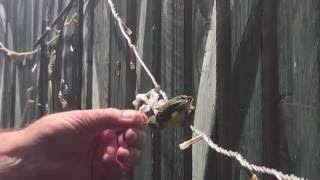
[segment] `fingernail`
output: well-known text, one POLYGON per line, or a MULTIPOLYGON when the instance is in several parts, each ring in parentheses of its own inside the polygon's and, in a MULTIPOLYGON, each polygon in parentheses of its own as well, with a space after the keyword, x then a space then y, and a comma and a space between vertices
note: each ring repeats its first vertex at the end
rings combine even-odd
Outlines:
POLYGON ((131 119, 136 117, 138 113, 137 111, 129 110, 124 110, 122 113, 122 118, 127 119, 131 119))

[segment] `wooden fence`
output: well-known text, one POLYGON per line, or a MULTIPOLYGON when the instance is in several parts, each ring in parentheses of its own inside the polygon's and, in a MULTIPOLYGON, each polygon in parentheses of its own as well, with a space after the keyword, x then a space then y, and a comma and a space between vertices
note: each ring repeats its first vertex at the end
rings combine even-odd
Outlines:
MULTIPOLYGON (((251 162, 275 168, 287 173, 291 173, 311 179, 320 179, 320 86, 319 36, 320 14, 320 1, 312 0, 185 0, 114 0, 117 9, 129 28, 133 31, 132 37, 148 67, 150 67, 157 80, 170 97, 181 94, 193 95, 197 100, 195 126, 209 135, 216 142, 223 147, 240 152, 251 162)), ((146 92, 152 88, 152 83, 134 57, 111 14, 106 0, 75 0, 70 9, 66 8, 71 0, 0 0, 0 41, 7 47, 20 52, 40 48, 39 52, 32 56, 13 59, 0 52, 0 111, 2 128, 21 127, 47 113, 75 109, 114 107, 119 108, 132 108, 131 103, 137 93, 146 92), (62 29, 63 37, 51 31, 40 40, 38 45, 34 46, 40 36, 47 31, 46 27, 55 22, 56 29, 62 29), (45 43, 57 37, 53 44, 45 43), (58 14, 64 10, 66 14, 58 14)), ((156 132, 148 130, 147 142, 139 164, 134 171, 127 175, 127 179, 163 180, 240 179, 248 179, 248 175, 236 162, 217 154, 202 142, 183 152, 179 150, 178 145, 191 137, 192 133, 187 127, 156 132)), ((259 179, 271 179, 270 177, 259 175, 259 179)))

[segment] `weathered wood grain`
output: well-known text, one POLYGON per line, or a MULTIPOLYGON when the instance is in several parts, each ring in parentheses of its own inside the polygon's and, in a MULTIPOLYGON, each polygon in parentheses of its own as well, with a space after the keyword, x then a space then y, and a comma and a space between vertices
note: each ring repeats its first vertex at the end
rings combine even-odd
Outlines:
POLYGON ((84 17, 84 0, 78 0, 78 3, 76 7, 76 12, 78 15, 78 22, 74 33, 75 37, 75 44, 71 44, 75 49, 74 54, 72 74, 71 90, 71 94, 73 97, 73 109, 81 109, 82 107, 81 103, 82 101, 82 94, 83 74, 83 45, 83 37, 84 17))
POLYGON ((83 35, 83 68, 83 72, 82 74, 83 78, 82 91, 81 95, 82 97, 82 101, 81 103, 83 108, 90 109, 92 108, 92 100, 93 92, 92 94, 93 82, 93 69, 94 47, 93 45, 94 41, 94 19, 95 15, 94 11, 95 5, 95 0, 91 1, 85 1, 84 4, 84 14, 83 35))
MULTIPOLYGON (((279 74, 277 52, 278 52, 277 45, 277 13, 273 10, 277 9, 277 4, 278 4, 276 0, 272 0, 268 1, 263 1, 262 4, 263 7, 262 12, 262 55, 262 100, 263 98, 262 107, 263 124, 262 131, 263 155, 263 165, 274 168, 278 170, 280 166, 279 157, 280 159, 279 132, 279 125, 278 112, 279 90, 279 85, 278 76, 279 74)), ((270 177, 265 176, 264 179, 275 179, 274 177, 270 177)))
MULTIPOLYGON (((162 1, 161 14, 161 82, 162 88, 166 91, 168 96, 171 97, 185 93, 184 84, 184 69, 185 65, 184 56, 184 1, 179 0, 177 1, 162 1)), ((178 145, 184 140, 184 136, 186 129, 180 128, 176 129, 166 129, 161 132, 161 179, 172 180, 183 179, 187 179, 191 177, 184 177, 185 172, 184 165, 185 160, 183 152, 180 151, 178 145)))
MULTIPOLYGON (((217 46, 217 82, 218 80, 217 89, 217 101, 216 105, 217 109, 216 114, 217 124, 217 132, 218 136, 217 141, 222 147, 229 148, 231 147, 231 140, 230 129, 232 126, 232 117, 233 113, 231 108, 232 106, 232 89, 230 81, 232 76, 231 75, 231 31, 230 27, 231 17, 230 1, 216 0, 217 18, 216 22, 217 22, 216 36, 217 46)), ((217 156, 218 165, 217 168, 217 179, 232 179, 232 175, 229 171, 232 169, 231 162, 227 159, 225 157, 217 156)))
POLYGON ((192 69, 194 78, 193 79, 193 84, 194 94, 198 94, 197 90, 198 90, 200 82, 200 78, 202 71, 202 63, 206 52, 206 48, 208 33, 210 29, 212 24, 210 23, 216 23, 214 22, 216 21, 212 22, 211 16, 213 8, 215 1, 209 0, 201 1, 193 1, 192 16, 192 38, 193 50, 192 48, 193 54, 193 64, 192 69))
MULTIPOLYGON (((3 112, 1 117, 2 123, 2 127, 6 128, 13 127, 14 123, 14 109, 13 111, 14 103, 14 93, 16 92, 12 92, 13 88, 11 88, 15 86, 15 72, 13 75, 13 71, 15 68, 15 64, 6 56, 4 56, 4 63, 3 80, 2 111, 3 112)), ((13 48, 14 43, 13 42, 13 38, 12 34, 11 25, 14 15, 12 14, 8 15, 10 13, 7 13, 10 10, 14 10, 15 6, 14 6, 13 2, 6 2, 4 5, 7 14, 5 25, 5 30, 4 37, 3 41, 5 46, 9 48, 13 48)))
MULTIPOLYGON (((153 31, 152 46, 152 57, 153 61, 152 66, 152 70, 155 75, 156 80, 162 85, 163 80, 162 79, 162 69, 165 68, 162 64, 162 39, 162 8, 162 1, 159 1, 155 0, 152 5, 153 23, 152 27, 153 31)), ((152 149, 151 147, 152 153, 152 179, 155 180, 161 180, 162 176, 162 153, 161 132, 157 131, 153 131, 152 134, 152 149)))
MULTIPOLYGON (((192 19, 193 15, 193 1, 191 0, 185 0, 183 10, 184 8, 184 16, 183 18, 184 24, 183 28, 184 32, 183 36, 184 40, 184 51, 183 49, 184 57, 184 64, 183 68, 184 74, 184 81, 183 79, 184 87, 184 94, 188 95, 195 96, 194 78, 193 69, 194 62, 193 45, 193 23, 192 19)), ((183 175, 185 180, 191 180, 192 178, 192 149, 191 148, 187 149, 183 152, 184 158, 184 163, 183 170, 184 168, 184 173, 183 175)), ((186 139, 191 139, 192 137, 192 131, 186 127, 185 129, 184 127, 183 138, 186 139)))
MULTIPOLYGON (((144 60, 147 66, 148 67, 152 68, 152 64, 154 59, 152 57, 153 53, 152 52, 153 32, 152 27, 153 23, 152 19, 153 15, 152 10, 153 1, 147 0, 139 0, 137 8, 137 31, 136 33, 137 45, 139 53, 144 60)), ((134 179, 152 179, 152 171, 153 167, 152 158, 152 134, 151 130, 148 130, 147 133, 146 143, 144 148, 141 154, 142 154, 141 158, 139 162, 134 171, 134 179)), ((136 83, 136 93, 142 93, 146 92, 152 88, 152 84, 149 78, 138 62, 136 65, 136 72, 137 76, 136 83)))
MULTIPOLYGON (((122 108, 122 109, 126 107, 126 81, 127 59, 127 43, 123 37, 119 29, 117 22, 111 17, 111 31, 112 36, 110 36, 111 41, 110 44, 110 66, 111 70, 110 75, 110 82, 109 86, 111 87, 110 92, 110 106, 118 108, 122 108)), ((121 18, 125 21, 127 20, 127 1, 115 1, 117 11, 118 11, 121 18)))
POLYGON ((110 22, 111 18, 109 9, 106 2, 102 0, 97 0, 95 8, 94 25, 94 38, 93 36, 94 41, 93 46, 94 50, 93 59, 94 63, 93 68, 93 84, 93 107, 96 108, 101 107, 105 107, 109 106, 110 98, 109 93, 111 93, 110 91, 111 67, 110 53, 111 31, 111 26, 110 22))
MULTIPOLYGON (((251 162, 257 164, 262 164, 262 90, 261 48, 262 40, 261 28, 262 4, 260 0, 247 0, 245 1, 235 1, 230 4, 231 14, 230 24, 231 32, 231 77, 229 81, 231 89, 230 100, 230 124, 227 125, 225 131, 232 130, 226 135, 230 144, 228 148, 238 151, 251 162)), ((232 172, 232 179, 249 179, 246 171, 239 166, 238 162, 232 162, 232 170, 224 170, 226 174, 232 172)), ((224 135, 219 133, 218 136, 222 136, 224 135)))
MULTIPOLYGON (((49 59, 47 51, 48 51, 48 48, 45 41, 47 39, 45 39, 40 43, 41 49, 40 55, 39 70, 39 76, 38 95, 38 110, 39 118, 47 113, 47 109, 48 91, 48 87, 49 77, 48 71, 49 59)), ((42 24, 42 31, 43 33, 46 29, 47 25, 47 21, 44 20, 42 24)))
MULTIPOLYGON (((4 92, 4 81, 5 73, 4 75, 5 69, 5 56, 4 54, 0 54, 0 115, 1 119, 0 128, 4 128, 5 123, 4 119, 2 119, 4 111, 3 107, 6 106, 3 104, 4 92)), ((0 2, 0 41, 3 42, 4 42, 6 34, 6 26, 7 22, 6 19, 7 17, 6 13, 5 8, 0 2)))
POLYGON ((280 135, 280 158, 282 170, 299 175, 303 176, 309 179, 319 179, 320 175, 320 152, 319 143, 320 133, 319 129, 320 125, 319 116, 320 101, 319 80, 319 42, 320 38, 319 33, 319 1, 313 0, 308 0, 303 2, 295 0, 291 1, 279 0, 278 14, 277 16, 278 20, 277 35, 278 39, 279 83, 280 95, 279 103, 280 135))
MULTIPOLYGON (((203 66, 201 72, 201 77, 198 91, 196 109, 194 122, 194 126, 209 135, 210 137, 215 139, 216 129, 215 106, 216 100, 216 63, 217 59, 216 28, 216 6, 212 5, 211 18, 207 18, 211 20, 210 27, 206 27, 209 32, 202 33, 207 37, 206 39, 206 44, 203 56, 203 66)), ((207 144, 201 142, 193 145, 192 150, 193 157, 192 158, 193 167, 192 165, 192 179, 195 180, 201 179, 206 180, 213 179, 217 176, 216 167, 216 155, 210 148, 207 144)))

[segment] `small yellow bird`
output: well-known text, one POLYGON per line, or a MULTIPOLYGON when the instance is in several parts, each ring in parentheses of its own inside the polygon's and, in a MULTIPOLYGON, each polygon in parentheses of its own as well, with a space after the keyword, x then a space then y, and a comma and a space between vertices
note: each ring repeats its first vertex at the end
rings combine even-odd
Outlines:
POLYGON ((157 114, 150 117, 149 120, 148 125, 153 128, 157 129, 170 128, 174 128, 184 126, 188 124, 191 124, 193 120, 193 116, 195 108, 193 105, 193 101, 194 101, 193 97, 184 95, 180 95, 168 100, 165 104, 160 107, 157 114))

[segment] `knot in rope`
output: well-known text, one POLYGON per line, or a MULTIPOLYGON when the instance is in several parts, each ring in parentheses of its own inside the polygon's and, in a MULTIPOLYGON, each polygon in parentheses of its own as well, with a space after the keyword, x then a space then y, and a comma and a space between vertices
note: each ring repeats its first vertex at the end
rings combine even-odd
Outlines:
POLYGON ((140 112, 147 113, 151 111, 156 115, 157 114, 160 107, 168 100, 166 95, 164 91, 163 91, 159 88, 153 88, 155 89, 151 89, 149 92, 142 94, 138 94, 137 93, 136 98, 133 102, 134 107, 135 105, 136 110, 139 110, 140 112))

